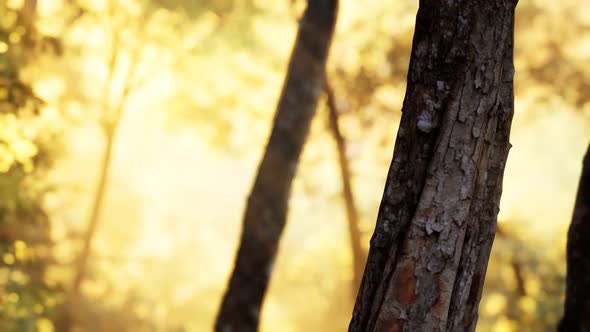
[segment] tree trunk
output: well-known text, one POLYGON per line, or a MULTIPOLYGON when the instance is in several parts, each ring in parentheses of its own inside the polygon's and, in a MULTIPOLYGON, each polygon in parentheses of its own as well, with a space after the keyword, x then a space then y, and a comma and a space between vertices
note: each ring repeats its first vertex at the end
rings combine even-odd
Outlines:
POLYGON ((336 144, 339 165, 342 182, 342 195, 345 203, 348 226, 353 262, 353 279, 351 287, 351 293, 354 299, 358 291, 362 278, 366 255, 361 244, 362 236, 359 225, 359 220, 354 198, 351 181, 352 176, 348 159, 346 155, 346 142, 341 133, 338 120, 339 112, 334 92, 330 84, 326 82, 326 87, 330 131, 336 144))
POLYGON ((564 312, 564 316, 559 326, 559 332, 586 332, 590 331, 590 144, 585 156, 572 219, 568 234, 567 251, 567 263, 566 294, 564 312))
MULTIPOLYGON (((100 216, 105 195, 107 190, 108 178, 110 171, 111 161, 117 134, 128 98, 133 88, 133 82, 140 55, 139 49, 135 49, 132 55, 130 64, 124 77, 123 88, 120 95, 116 101, 116 104, 111 106, 109 103, 111 96, 110 90, 113 84, 118 63, 120 39, 119 33, 115 31, 111 57, 109 60, 109 73, 104 88, 105 108, 101 123, 101 127, 105 140, 105 151, 100 166, 100 172, 88 222, 88 226, 84 235, 82 250, 77 263, 71 292, 75 295, 79 294, 81 285, 87 273, 87 262, 90 255, 94 238, 99 224, 100 216)), ((141 26, 145 25, 145 21, 141 21, 141 26)))
POLYGON ((233 331, 248 332, 257 330, 262 302, 267 288, 280 238, 286 222, 287 206, 291 184, 296 168, 324 82, 324 69, 335 23, 337 8, 337 0, 308 0, 308 6, 300 23, 297 37, 290 61, 286 78, 275 116, 273 129, 253 187, 248 200, 244 217, 241 240, 233 272, 218 315, 215 327, 218 332, 233 331))
POLYGON ((21 10, 21 13, 25 22, 25 24, 29 29, 34 26, 35 20, 36 20, 37 8, 37 0, 25 0, 23 4, 23 6, 21 10))
POLYGON ((358 294, 349 331, 475 331, 478 314, 478 307, 491 246, 494 238, 505 163, 510 146, 509 135, 513 111, 513 29, 516 0, 454 1, 421 0, 417 17, 405 99, 392 162, 388 175, 361 287, 358 294))
POLYGON ((100 166, 100 170, 98 182, 91 209, 91 213, 89 219, 88 226, 84 235, 83 242, 83 247, 77 263, 77 267, 72 286, 72 290, 74 294, 78 294, 80 291, 80 286, 86 275, 88 260, 90 254, 93 241, 96 232, 105 195, 110 167, 112 158, 115 130, 111 130, 109 131, 105 131, 105 138, 106 142, 105 151, 100 166))

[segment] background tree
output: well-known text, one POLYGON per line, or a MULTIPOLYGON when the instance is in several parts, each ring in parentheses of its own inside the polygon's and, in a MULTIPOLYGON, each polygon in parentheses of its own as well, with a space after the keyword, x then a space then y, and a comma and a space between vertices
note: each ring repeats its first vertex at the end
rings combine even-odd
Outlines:
POLYGON ((365 263, 366 253, 362 244, 363 237, 360 228, 360 221, 354 197, 352 186, 352 175, 350 165, 347 154, 347 147, 345 138, 343 137, 338 118, 340 113, 345 113, 340 108, 334 91, 330 84, 326 82, 326 87, 329 129, 335 142, 342 183, 342 194, 346 212, 349 235, 350 244, 352 255, 353 277, 351 287, 351 295, 355 297, 361 282, 365 263))
POLYGON ((349 331, 474 331, 476 326, 478 306, 496 225, 504 168, 510 144, 509 136, 513 110, 513 42, 515 1, 496 1, 485 3, 441 3, 437 1, 422 1, 418 11, 408 78, 408 84, 396 146, 371 244, 367 265, 349 331))
POLYGON ((318 100, 323 90, 325 66, 337 15, 338 2, 334 0, 308 1, 308 5, 299 25, 299 29, 291 57, 281 97, 277 109, 272 131, 250 195, 244 216, 242 235, 234 269, 218 315, 215 330, 220 331, 232 330, 249 331, 257 331, 262 302, 268 285, 279 243, 287 219, 287 207, 291 185, 296 169, 299 157, 306 139, 318 100))
POLYGON ((590 238, 590 144, 583 161, 583 165, 571 223, 568 234, 567 251, 567 272, 565 306, 564 315, 559 325, 559 332, 580 332, 590 330, 590 281, 588 277, 590 272, 590 259, 588 245, 590 238))
MULTIPOLYGON (((39 163, 24 181, 29 188, 52 188, 40 196, 39 205, 48 217, 51 246, 35 245, 31 252, 50 254, 44 280, 60 296, 60 285, 71 287, 106 142, 100 125, 111 54, 111 27, 115 24, 124 42, 118 43, 120 65, 113 81, 111 105, 115 105, 123 84, 132 49, 141 48, 137 76, 150 78, 128 96, 116 141, 98 227, 78 300, 63 304, 74 310, 78 328, 85 331, 166 330, 169 325, 182 326, 187 332, 212 330, 239 237, 241 217, 253 179, 243 174, 255 174, 273 116, 285 73, 294 35, 307 1, 165 0, 118 0, 115 13, 107 13, 107 1, 39 0, 34 22, 43 42, 30 44, 36 50, 18 70, 20 80, 45 102, 38 109, 43 128, 63 131, 64 150, 53 154, 55 139, 46 140, 51 151, 39 150, 54 166, 45 170, 39 163), (139 16, 149 4, 151 21, 143 31, 136 31, 139 16)), ((515 35, 515 113, 498 222, 505 236, 495 236, 479 312, 478 331, 554 331, 563 313, 567 230, 579 177, 579 163, 590 136, 590 96, 584 86, 590 76, 588 41, 588 6, 586 0, 520 0, 515 35), (519 262, 520 279, 511 262, 519 262)), ((327 70, 341 110, 337 120, 345 142, 363 249, 366 253, 380 202, 401 115, 418 1, 342 0, 327 70)), ((288 219, 298 221, 286 225, 259 322, 261 331, 342 331, 347 328, 354 303, 348 291, 354 274, 338 156, 327 120, 327 104, 321 101, 291 188, 288 219)), ((0 304, 34 312, 34 301, 23 301, 27 292, 35 293, 32 283, 18 287, 19 303, 11 293, 0 293, 0 304)), ((22 28, 1 11, 2 38, 13 52, 22 28)), ((19 129, 30 139, 38 127, 20 115, 16 115, 19 129)), ((28 232, 28 218, 17 218, 9 231, 28 232)), ((16 284, 20 273, 6 274, 8 264, 2 263, 0 279, 16 284)), ((0 203, 10 206, 23 191, 7 190, 0 203)), ((6 0, 1 4, 19 9, 24 0, 6 0)), ((1 253, 16 254, 15 245, 0 248, 1 253)), ((0 319, 13 321, 16 316, 0 314, 0 319)), ((2 114, 15 107, 2 103, 2 114)))
MULTIPOLYGON (((109 26, 110 56, 108 60, 108 75, 103 87, 104 93, 104 104, 99 120, 105 142, 104 154, 101 160, 95 193, 90 210, 86 229, 82 241, 82 249, 76 265, 72 288, 73 294, 78 294, 82 283, 87 273, 87 267, 92 245, 99 223, 104 198, 106 191, 116 137, 129 95, 136 87, 136 68, 138 64, 140 51, 139 47, 134 48, 131 52, 125 69, 120 69, 122 61, 121 49, 119 47, 119 43, 123 42, 120 29, 116 25, 121 23, 113 19, 114 26, 109 26), (119 91, 113 91, 115 75, 121 71, 125 72, 122 85, 119 91)), ((148 19, 146 13, 137 20, 138 30, 143 30, 148 19)), ((107 5, 111 14, 117 9, 111 0, 107 5)))

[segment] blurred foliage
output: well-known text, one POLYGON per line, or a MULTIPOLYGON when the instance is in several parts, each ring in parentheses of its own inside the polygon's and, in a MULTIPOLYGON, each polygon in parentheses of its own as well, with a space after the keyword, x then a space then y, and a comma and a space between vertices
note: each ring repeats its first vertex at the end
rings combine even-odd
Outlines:
MULTIPOLYGON (((0 260, 0 331, 50 331, 57 320, 56 308, 71 311, 81 331, 182 331, 209 331, 233 259, 242 209, 272 122, 296 28, 305 1, 219 0, 41 0, 33 29, 20 12, 24 0, 8 0, 0 3, 0 260), (90 274, 78 299, 64 294, 60 287, 69 285, 104 143, 103 127, 120 107, 122 114, 104 212, 92 255, 90 274)), ((500 218, 504 235, 498 235, 490 261, 478 331, 553 331, 562 308, 565 236, 579 173, 579 162, 590 136, 590 45, 590 5, 582 0, 527 0, 517 7, 515 56, 516 72, 516 113, 512 135, 513 147, 508 160, 500 218)), ((339 119, 347 144, 353 175, 353 184, 366 244, 372 232, 394 143, 404 95, 417 1, 342 1, 336 34, 328 65, 328 77, 342 109, 339 119)), ((334 144, 327 129, 325 100, 321 101, 293 188, 289 222, 263 313, 263 331, 346 330, 352 305, 347 293, 352 273, 334 144)))
POLYGON ((42 180, 55 155, 58 144, 54 139, 56 133, 47 127, 45 116, 40 111, 43 102, 33 91, 30 84, 21 79, 20 70, 33 59, 41 44, 48 42, 28 23, 25 10, 9 7, 4 1, 0 6, 0 253, 0 331, 50 331, 52 326, 50 321, 61 292, 58 286, 46 280, 46 269, 54 262, 51 254, 50 219, 42 206, 43 198, 48 189, 42 180))

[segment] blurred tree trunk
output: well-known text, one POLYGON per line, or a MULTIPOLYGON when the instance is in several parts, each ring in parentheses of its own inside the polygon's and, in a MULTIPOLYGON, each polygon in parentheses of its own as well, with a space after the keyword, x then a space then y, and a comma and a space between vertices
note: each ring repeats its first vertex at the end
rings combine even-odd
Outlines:
POLYGON ((132 82, 139 59, 139 49, 132 53, 131 62, 125 77, 123 88, 115 104, 111 106, 109 102, 111 95, 110 91, 117 68, 118 59, 120 50, 118 48, 120 40, 116 32, 109 62, 109 73, 105 86, 105 107, 103 117, 100 124, 105 141, 104 153, 100 162, 98 179, 87 225, 82 241, 82 248, 75 267, 73 282, 64 306, 56 316, 55 324, 58 331, 63 332, 70 332, 77 321, 75 309, 78 305, 82 284, 88 273, 88 263, 97 229, 99 225, 100 215, 107 190, 108 180, 111 167, 117 131, 120 125, 126 103, 133 87, 132 82))
POLYGON ((33 27, 36 19, 37 9, 37 0, 25 0, 22 7, 21 12, 25 25, 30 28, 33 27))
POLYGON ((83 238, 83 245, 81 253, 79 257, 72 288, 74 294, 79 294, 81 284, 87 273, 88 259, 91 251, 91 247, 94 239, 99 221, 101 211, 107 185, 108 176, 110 172, 111 162, 115 137, 117 122, 116 126, 112 126, 104 131, 105 137, 105 150, 100 165, 99 176, 97 185, 91 208, 91 211, 86 231, 83 238))
POLYGON ((362 283, 357 298, 349 331, 448 331, 475 331, 484 278, 496 227, 504 167, 510 146, 509 135, 513 111, 513 41, 515 0, 467 1, 447 1, 421 0, 417 16, 405 99, 393 157, 386 183, 362 283))
POLYGON ((589 144, 583 163, 582 171, 571 223, 568 234, 567 249, 567 263, 566 294, 564 310, 564 315, 559 327, 559 332, 586 332, 590 331, 590 146, 589 144))
POLYGON ((346 209, 353 264, 353 280, 351 290, 353 298, 356 297, 362 278, 365 262, 366 254, 362 247, 362 235, 360 230, 358 213, 356 207, 351 183, 352 175, 350 169, 350 164, 346 154, 346 142, 341 132, 338 120, 340 111, 336 100, 335 94, 329 82, 326 82, 326 88, 330 131, 336 144, 339 165, 342 182, 342 193, 346 209))
POLYGON ((131 87, 131 82, 137 62, 137 52, 133 53, 131 65, 125 79, 124 88, 119 97, 116 105, 111 106, 109 102, 111 99, 111 90, 118 64, 120 39, 118 32, 114 32, 113 37, 112 52, 109 61, 109 72, 104 89, 105 101, 103 117, 101 120, 101 126, 105 141, 105 148, 103 156, 99 166, 99 174, 96 188, 92 203, 86 231, 83 238, 83 243, 82 250, 78 259, 72 287, 72 292, 77 295, 80 291, 80 287, 87 273, 88 260, 98 225, 108 182, 108 177, 110 172, 111 162, 117 131, 119 127, 123 112, 131 87))
POLYGON ((245 332, 257 330, 262 302, 268 285, 280 238, 286 222, 287 207, 291 184, 302 148, 308 133, 311 121, 316 109, 318 99, 323 90, 325 64, 334 28, 338 6, 336 0, 314 0, 309 2, 299 26, 299 30, 292 53, 285 82, 274 120, 274 124, 264 156, 259 166, 258 173, 247 203, 243 223, 241 240, 232 275, 217 317, 215 331, 236 331, 245 332))

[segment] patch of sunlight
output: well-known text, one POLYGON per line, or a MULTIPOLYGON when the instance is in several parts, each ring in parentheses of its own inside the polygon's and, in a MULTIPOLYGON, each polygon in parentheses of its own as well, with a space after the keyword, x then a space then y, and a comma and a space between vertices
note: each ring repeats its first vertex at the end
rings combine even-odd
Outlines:
POLYGON ((18 32, 12 32, 11 34, 10 32, 9 39, 10 43, 15 44, 19 43, 22 37, 22 34, 18 32))
POLYGON ((218 15, 212 11, 207 11, 200 15, 195 27, 184 36, 182 42, 183 48, 188 49, 192 48, 199 45, 198 44, 203 38, 213 33, 220 23, 220 19, 218 15))
POLYGON ((8 47, 9 48, 7 43, 2 41, 0 41, 0 54, 6 53, 8 51, 8 47))
POLYGON ((6 0, 6 6, 9 8, 13 9, 18 10, 22 8, 24 4, 24 0, 6 0))
POLYGON ((532 297, 526 296, 519 299, 518 305, 521 310, 530 315, 534 314, 537 308, 537 303, 532 297))
POLYGON ((584 6, 578 6, 576 9, 577 14, 581 22, 582 22, 587 25, 586 26, 590 25, 590 6, 588 6, 587 4, 584 6))
POLYGON ((538 296, 542 288, 541 282, 536 278, 532 278, 527 278, 525 282, 525 287, 527 291, 527 293, 531 295, 532 296, 538 296))
POLYGON ((44 1, 37 1, 37 10, 39 15, 42 16, 48 16, 53 15, 63 10, 64 8, 64 1, 62 0, 46 0, 44 1))
POLYGON ((55 332, 53 324, 49 319, 43 318, 41 318, 37 320, 36 327, 38 332, 55 332))
POLYGON ((139 17, 139 16, 142 12, 142 4, 136 0, 119 0, 118 2, 119 6, 120 6, 126 9, 126 14, 130 14, 133 18, 139 17))
POLYGON ((483 310, 486 314, 490 316, 496 315, 505 310, 507 302, 505 296, 499 293, 492 293, 486 297, 485 302, 483 306, 483 310))
POLYGON ((15 263, 15 256, 10 253, 5 253, 3 256, 3 262, 7 265, 11 265, 15 263))
POLYGON ((280 17, 276 17, 269 19, 260 16, 254 19, 253 26, 258 38, 265 44, 266 48, 272 50, 273 54, 277 56, 286 57, 291 49, 292 42, 295 38, 296 32, 295 25, 293 21, 286 18, 284 14, 280 17))
POLYGON ((19 299, 20 301, 20 296, 16 293, 10 293, 6 298, 6 300, 10 303, 18 303, 19 299))
POLYGON ((395 110, 400 109, 403 102, 405 91, 402 90, 390 85, 386 85, 378 88, 376 94, 373 98, 379 103, 383 106, 395 110))
POLYGON ((38 149, 36 145, 31 142, 27 140, 19 140, 11 143, 11 148, 15 156, 15 159, 21 163, 25 163, 32 158, 38 153, 38 149))
POLYGON ((16 240, 14 244, 14 248, 16 259, 20 261, 27 259, 28 255, 28 253, 27 246, 25 242, 20 240, 16 240))
POLYGON ((86 3, 91 9, 91 10, 99 12, 103 12, 107 10, 110 4, 110 1, 100 0, 87 0, 86 3))
POLYGON ((10 279, 16 284, 19 285, 25 285, 30 281, 30 277, 22 272, 23 271, 15 270, 11 273, 10 279))
POLYGON ((96 296, 97 297, 108 293, 109 289, 108 285, 104 282, 87 279, 83 282, 82 286, 84 293, 92 296, 96 296))
POLYGON ((4 173, 10 170, 10 169, 14 163, 15 159, 10 149, 4 144, 0 144, 0 173, 4 173))
POLYGON ((44 99, 46 101, 53 101, 57 97, 61 95, 65 90, 65 82, 63 78, 57 75, 55 76, 51 76, 41 80, 41 79, 36 81, 33 86, 33 90, 38 94, 40 98, 44 99))
POLYGON ((44 307, 40 304, 38 303, 33 306, 33 312, 38 315, 42 314, 44 310, 44 307))
POLYGON ((584 60, 590 57, 590 35, 585 36, 581 36, 569 43, 568 48, 567 46, 566 51, 569 57, 579 60, 584 60))
POLYGON ((492 332, 516 332, 517 328, 516 323, 503 316, 502 316, 495 322, 492 328, 492 332))

